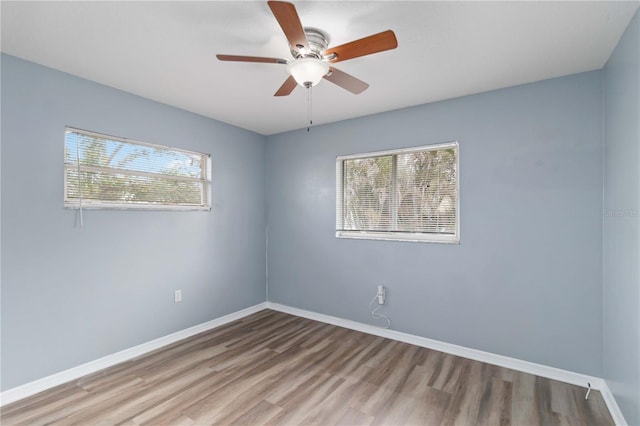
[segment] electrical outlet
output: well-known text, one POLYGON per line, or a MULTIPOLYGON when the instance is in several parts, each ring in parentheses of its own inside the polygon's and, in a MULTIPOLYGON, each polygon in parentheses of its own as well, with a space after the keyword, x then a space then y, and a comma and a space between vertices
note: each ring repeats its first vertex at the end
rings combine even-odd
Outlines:
POLYGON ((174 302, 177 303, 182 301, 182 292, 180 289, 174 291, 174 302))

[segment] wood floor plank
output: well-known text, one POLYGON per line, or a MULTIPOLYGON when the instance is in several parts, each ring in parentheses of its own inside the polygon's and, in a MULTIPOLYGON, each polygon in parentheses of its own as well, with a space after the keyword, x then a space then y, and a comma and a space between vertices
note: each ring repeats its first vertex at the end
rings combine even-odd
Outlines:
POLYGON ((188 371, 185 371, 180 374, 175 374, 169 379, 151 384, 145 381, 145 390, 129 396, 125 399, 115 398, 110 401, 100 401, 99 406, 92 409, 75 413, 62 420, 59 424, 89 424, 96 416, 107 418, 113 423, 121 423, 133 418, 139 413, 144 411, 158 404, 163 401, 176 395, 185 390, 195 382, 202 378, 210 375, 212 371, 206 368, 199 368, 188 371))
POLYGON ((207 410, 198 409, 195 413, 191 410, 184 410, 184 414, 201 424, 211 424, 215 423, 228 424, 242 411, 263 399, 263 395, 281 379, 287 368, 290 361, 298 354, 299 350, 292 348, 282 354, 273 351, 274 355, 270 357, 268 361, 260 366, 257 371, 250 373, 248 377, 242 377, 221 388, 206 399, 211 400, 214 404, 208 404, 207 410))
POLYGON ((612 425, 613 421, 600 392, 592 391, 588 400, 584 400, 585 389, 519 372, 270 310, 263 311, 158 349, 144 355, 3 407, 0 414, 1 425, 162 425, 208 425, 213 424, 264 425, 367 425, 371 424, 452 425, 612 425))
POLYGON ((280 379, 269 389, 264 394, 262 398, 276 405, 281 405, 290 398, 299 393, 306 385, 309 381, 318 376, 316 369, 312 368, 305 368, 301 369, 296 364, 283 373, 280 379))
POLYGON ((535 384, 534 399, 541 424, 552 424, 553 418, 552 403, 551 384, 549 380, 539 377, 535 377, 535 384))
POLYGON ((415 398, 416 402, 406 422, 409 425, 423 425, 427 426, 436 425, 440 425, 451 398, 451 394, 429 387, 425 387, 418 397, 415 398))
POLYGON ((237 425, 245 425, 250 426, 267 424, 273 418, 282 411, 282 408, 261 399, 259 402, 247 410, 236 413, 236 417, 227 423, 221 422, 217 424, 224 425, 230 424, 237 425))
POLYGON ((402 385, 397 388, 397 391, 406 396, 410 396, 417 399, 422 399, 424 395, 430 392, 433 388, 428 385, 428 380, 430 376, 430 371, 421 365, 414 365, 412 369, 408 374, 406 379, 402 385))
POLYGON ((224 415, 223 410, 225 406, 230 404, 240 397, 259 381, 265 378, 269 373, 269 366, 279 354, 277 352, 266 349, 261 352, 261 361, 247 366, 239 376, 234 375, 230 376, 230 380, 207 397, 186 408, 183 412, 186 416, 201 424, 212 424, 218 418, 224 415))
POLYGON ((512 387, 512 383, 494 377, 490 377, 484 381, 483 391, 478 413, 475 424, 480 425, 498 425, 505 426, 511 424, 512 387))
POLYGON ((513 388, 511 414, 511 418, 514 425, 533 425, 542 424, 535 402, 535 386, 536 376, 524 373, 515 374, 512 384, 513 388))
POLYGON ((463 358, 448 354, 442 354, 434 367, 434 373, 429 381, 429 386, 449 393, 453 393, 460 386, 460 382, 466 383, 469 382, 470 366, 471 361, 463 358))
POLYGON ((441 422, 442 426, 461 425, 474 425, 480 409, 482 391, 484 383, 471 383, 465 382, 460 385, 460 389, 457 392, 453 393, 446 411, 441 422))
POLYGON ((386 401, 380 401, 379 404, 380 408, 374 418, 373 425, 399 425, 406 424, 408 419, 412 412, 416 404, 416 400, 411 397, 403 395, 395 390, 387 399, 386 401))
POLYGON ((574 417, 570 417, 556 412, 552 413, 553 425, 556 426, 583 426, 584 424, 578 419, 574 417))
POLYGON ((563 383, 555 381, 549 381, 549 387, 551 394, 551 410, 564 416, 576 418, 580 418, 580 414, 574 396, 572 388, 563 383))
POLYGON ((299 424, 303 424, 303 421, 309 412, 322 403, 346 381, 342 378, 336 377, 328 374, 324 374, 320 376, 316 376, 308 382, 308 387, 301 391, 293 397, 279 405, 284 409, 280 414, 274 418, 276 424, 294 425, 299 424))
POLYGON ((184 408, 210 395, 218 382, 218 377, 222 373, 215 371, 211 371, 208 375, 204 376, 198 381, 192 383, 188 388, 178 392, 171 396, 164 399, 153 406, 149 407, 132 417, 133 422, 140 425, 151 425, 168 423, 182 416, 182 412, 184 408))
POLYGON ((338 423, 350 409, 350 402, 357 391, 359 384, 357 383, 342 379, 341 384, 325 399, 319 404, 313 407, 306 415, 303 419, 301 424, 316 425, 332 425, 338 423), (326 409, 327 405, 331 407, 331 411, 326 409))
POLYGON ((351 407, 365 414, 375 417, 380 412, 380 404, 392 397, 397 392, 391 387, 381 387, 368 383, 362 383, 357 393, 351 403, 351 407))
MULTIPOLYGON (((132 394, 136 394, 145 388, 145 384, 141 379, 137 378, 117 387, 113 387, 106 391, 95 394, 91 393, 87 393, 82 399, 74 401, 69 404, 50 404, 46 406, 39 407, 33 412, 26 410, 22 413, 28 414, 28 420, 24 422, 33 425, 44 425, 62 421, 66 418, 77 413, 93 413, 94 408, 101 405, 103 401, 117 402, 126 400, 132 394)), ((21 423, 20 417, 11 416, 11 420, 3 420, 1 424, 21 423)), ((90 414, 93 418, 99 418, 99 415, 90 414)))
POLYGON ((361 426, 370 425, 373 421, 375 417, 366 415, 350 407, 348 407, 346 411, 342 417, 336 422, 336 425, 344 426, 363 425, 361 426))

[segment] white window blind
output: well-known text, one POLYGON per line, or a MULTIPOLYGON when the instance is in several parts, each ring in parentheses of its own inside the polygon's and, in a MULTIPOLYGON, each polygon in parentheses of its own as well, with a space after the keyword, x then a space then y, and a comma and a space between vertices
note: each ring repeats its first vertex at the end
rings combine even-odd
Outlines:
POLYGON ((65 207, 78 208, 173 209, 200 209, 205 210, 210 208, 210 155, 130 140, 71 128, 65 130, 65 158, 64 199, 65 207))
POLYGON ((459 242, 458 142, 443 144, 391 151, 337 157, 336 167, 336 233, 337 237, 454 242, 459 242))

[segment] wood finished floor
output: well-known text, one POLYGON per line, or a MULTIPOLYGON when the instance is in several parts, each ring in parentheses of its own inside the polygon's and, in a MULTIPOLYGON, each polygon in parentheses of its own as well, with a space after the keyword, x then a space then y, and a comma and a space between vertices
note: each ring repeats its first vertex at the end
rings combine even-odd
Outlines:
POLYGON ((335 424, 354 425, 612 425, 613 421, 599 392, 593 391, 586 402, 583 388, 527 374, 269 310, 266 310, 176 343, 140 357, 3 407, 0 419, 3 425, 30 424, 208 425, 212 424, 269 425, 335 424))

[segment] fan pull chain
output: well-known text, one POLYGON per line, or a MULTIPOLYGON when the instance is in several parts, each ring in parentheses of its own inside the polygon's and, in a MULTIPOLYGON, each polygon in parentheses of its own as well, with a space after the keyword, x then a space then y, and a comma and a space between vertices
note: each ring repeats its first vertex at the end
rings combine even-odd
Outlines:
POLYGON ((307 96, 307 101, 308 105, 307 112, 307 117, 309 124, 307 128, 307 132, 309 132, 312 125, 313 124, 312 119, 312 86, 308 84, 307 91, 308 89, 307 96))

